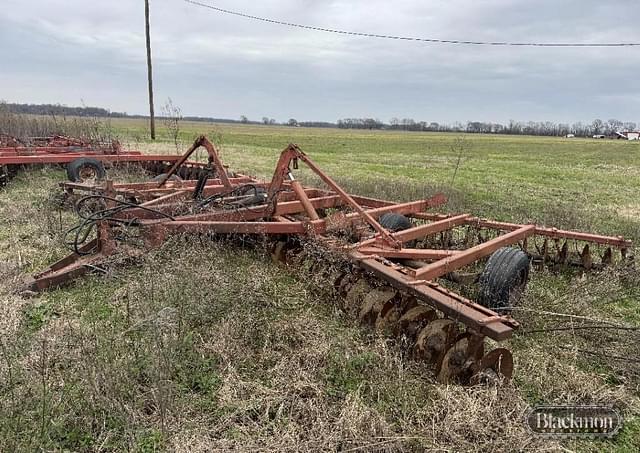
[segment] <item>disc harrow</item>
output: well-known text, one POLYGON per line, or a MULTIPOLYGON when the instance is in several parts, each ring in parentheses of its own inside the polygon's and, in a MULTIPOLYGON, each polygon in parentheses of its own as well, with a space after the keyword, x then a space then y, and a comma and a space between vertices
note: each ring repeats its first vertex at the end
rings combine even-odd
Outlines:
POLYGON ((183 160, 177 155, 158 155, 144 154, 139 151, 125 150, 117 140, 106 143, 94 143, 83 139, 56 135, 48 137, 30 137, 26 144, 14 137, 0 133, 0 186, 6 185, 9 181, 21 168, 34 165, 62 165, 66 166, 69 179, 75 182, 83 182, 86 174, 93 178, 101 179, 105 172, 105 167, 134 164, 139 166, 155 175, 162 175, 171 170, 182 179, 198 179, 206 170, 206 164, 198 162, 183 160))
POLYGON ((513 360, 509 351, 503 348, 493 350, 485 354, 484 342, 485 336, 466 328, 464 324, 445 316, 436 310, 426 305, 417 298, 390 285, 381 284, 374 275, 363 271, 355 265, 343 266, 335 259, 320 259, 317 253, 306 254, 304 247, 289 249, 285 241, 279 241, 272 247, 279 252, 271 254, 275 260, 299 270, 307 277, 327 283, 340 309, 361 324, 370 328, 379 334, 394 338, 410 359, 426 363, 431 366, 439 382, 463 384, 497 382, 502 379, 510 379, 513 372, 513 360))
POLYGON ((630 262, 631 243, 623 238, 482 219, 468 214, 439 214, 431 211, 447 202, 442 193, 423 200, 400 203, 349 194, 315 164, 297 145, 289 145, 281 154, 271 181, 260 181, 241 174, 229 174, 213 145, 202 136, 158 182, 114 185, 110 180, 102 184, 62 184, 64 190, 89 193, 78 201, 78 213, 88 201, 102 200, 104 205, 96 214, 84 215, 82 224, 75 230, 74 253, 35 276, 28 289, 38 291, 59 286, 98 267, 112 255, 127 250, 120 241, 122 228, 136 228, 148 248, 158 247, 172 234, 198 234, 216 237, 267 238, 272 258, 330 289, 340 308, 349 316, 383 335, 395 337, 409 358, 429 364, 438 380, 444 383, 479 384, 512 378, 514 366, 512 354, 504 347, 489 349, 487 338, 499 343, 510 339, 519 325, 509 312, 526 287, 530 268, 581 266, 587 271, 630 262), (209 153, 208 171, 191 181, 173 181, 170 176, 202 145, 209 153), (326 188, 304 187, 293 175, 301 161, 322 180, 326 188), (479 298, 461 294, 451 288, 474 286, 479 298))

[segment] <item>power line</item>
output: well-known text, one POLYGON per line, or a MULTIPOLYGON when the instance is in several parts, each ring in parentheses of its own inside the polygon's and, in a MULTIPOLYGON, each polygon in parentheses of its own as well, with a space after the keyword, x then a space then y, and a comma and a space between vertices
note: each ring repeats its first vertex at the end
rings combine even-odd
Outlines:
POLYGON ((373 38, 407 41, 422 42, 436 44, 470 45, 483 46, 503 46, 526 47, 635 47, 640 46, 640 43, 631 42, 625 43, 546 43, 524 42, 488 41, 454 40, 387 35, 348 31, 336 29, 319 27, 294 23, 251 15, 236 11, 220 8, 211 4, 204 3, 194 0, 183 0, 187 3, 217 11, 217 12, 272 24, 315 31, 337 34, 373 38))

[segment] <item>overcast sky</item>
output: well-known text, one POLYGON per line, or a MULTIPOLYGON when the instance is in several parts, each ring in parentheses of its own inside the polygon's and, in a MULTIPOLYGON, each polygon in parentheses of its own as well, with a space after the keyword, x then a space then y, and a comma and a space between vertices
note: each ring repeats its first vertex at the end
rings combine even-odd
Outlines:
MULTIPOLYGON (((640 122, 640 47, 599 49, 514 48, 441 45, 343 36, 288 28, 225 15, 177 0, 151 0, 153 53, 157 109, 169 97, 188 115, 259 119, 266 115, 284 121, 290 118, 333 121, 343 117, 374 117, 387 121, 393 117, 442 122, 467 121, 547 120, 569 122, 611 118, 640 122)), ((0 98, 10 102, 82 104, 131 113, 146 113, 146 73, 143 0, 92 1, 84 0, 3 0, 0 15, 0 98)), ((301 0, 200 0, 221 7, 292 22, 357 31, 445 39, 557 42, 640 42, 640 0, 375 0, 323 1, 301 0)))

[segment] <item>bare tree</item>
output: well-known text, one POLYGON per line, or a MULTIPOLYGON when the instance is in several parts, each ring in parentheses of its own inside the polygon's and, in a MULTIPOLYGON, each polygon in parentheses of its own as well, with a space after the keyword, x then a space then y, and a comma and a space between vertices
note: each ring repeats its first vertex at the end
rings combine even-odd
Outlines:
POLYGON ((592 128, 594 135, 599 135, 603 129, 604 128, 604 124, 602 120, 600 119, 595 119, 592 124, 592 128))
POLYGON ((619 131, 623 126, 623 122, 619 120, 615 119, 609 119, 607 122, 607 131, 609 135, 615 135, 615 133, 619 131))
POLYGON ((152 69, 151 43, 150 36, 150 19, 149 0, 145 0, 145 19, 146 41, 147 58, 148 80, 149 101, 150 117, 150 135, 152 140, 155 140, 155 122, 154 109, 153 92, 152 69))
POLYGON ((471 147, 471 144, 465 140, 464 135, 456 138, 450 148, 453 154, 457 154, 457 158, 456 163, 450 185, 453 187, 459 169, 465 157, 465 153, 467 155, 471 147))
POLYGON ((180 133, 180 123, 183 118, 180 108, 174 105, 171 98, 169 98, 162 109, 163 121, 175 145, 178 152, 180 151, 179 137, 180 133))

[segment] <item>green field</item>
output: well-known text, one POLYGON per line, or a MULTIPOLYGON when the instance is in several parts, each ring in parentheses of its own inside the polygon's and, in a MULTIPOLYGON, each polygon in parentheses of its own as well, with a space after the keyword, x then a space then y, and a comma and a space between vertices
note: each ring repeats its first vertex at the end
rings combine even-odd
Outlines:
MULTIPOLYGON (((431 370, 407 358, 398 345, 359 326, 336 308, 320 282, 308 281, 293 270, 277 267, 259 250, 235 248, 199 239, 178 238, 130 263, 116 263, 105 276, 91 276, 69 287, 29 298, 17 291, 23 278, 67 253, 60 237, 75 219, 70 209, 57 206, 56 183, 64 177, 62 170, 36 169, 22 173, 0 192, 0 298, 6 311, 0 323, 0 450, 139 451, 173 450, 184 451, 238 450, 285 451, 420 451, 427 449, 462 451, 569 450, 573 451, 640 451, 640 371, 636 330, 572 330, 518 336, 507 344, 517 360, 515 381, 498 388, 445 386, 435 383, 431 370), (627 417, 623 432, 612 441, 545 440, 530 435, 521 420, 530 404, 615 404, 627 417)), ((295 142, 319 165, 353 192, 398 200, 417 199, 443 190, 450 198, 449 211, 463 211, 507 221, 527 221, 628 237, 640 243, 640 143, 600 140, 363 131, 182 123, 177 148, 183 151, 197 135, 206 134, 221 147, 223 160, 235 170, 269 178, 281 149, 295 142)), ((613 269, 594 274, 535 272, 518 315, 525 332, 550 327, 582 326, 595 319, 630 327, 640 326, 640 276, 636 270, 613 269), (550 316, 549 312, 575 316, 550 316)), ((157 143, 147 141, 142 120, 113 120, 111 126, 128 146, 154 152, 178 152, 164 127, 157 143)), ((308 171, 302 171, 304 179, 316 182, 308 171)))
MULTIPOLYGON (((224 160, 233 168, 264 177, 270 176, 280 151, 289 143, 296 143, 334 177, 355 188, 362 186, 383 195, 405 197, 401 190, 394 192, 395 188, 422 187, 426 190, 441 189, 453 193, 455 205, 451 209, 471 209, 478 214, 509 220, 534 220, 543 223, 562 223, 556 226, 596 226, 608 233, 637 235, 640 218, 640 143, 623 141, 461 134, 349 131, 327 129, 226 125, 212 125, 191 122, 183 124, 180 133, 181 150, 200 134, 208 134, 222 146, 224 160), (569 218, 562 218, 562 211, 574 214, 569 218)), ((144 136, 144 122, 136 120, 114 122, 115 129, 141 141, 144 136)), ((173 152, 173 147, 164 145, 161 149, 173 152)), ((146 147, 134 140, 129 145, 146 147)))

